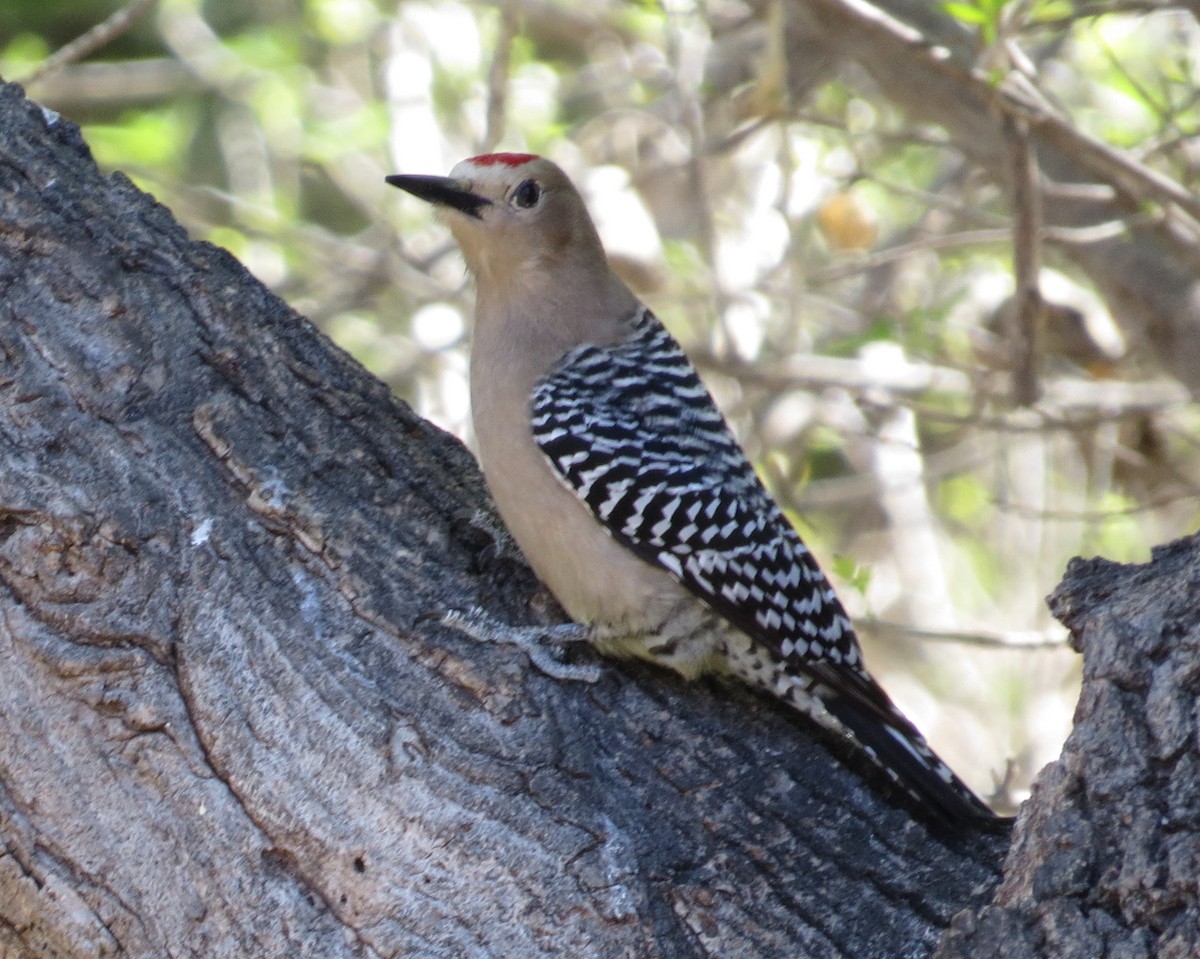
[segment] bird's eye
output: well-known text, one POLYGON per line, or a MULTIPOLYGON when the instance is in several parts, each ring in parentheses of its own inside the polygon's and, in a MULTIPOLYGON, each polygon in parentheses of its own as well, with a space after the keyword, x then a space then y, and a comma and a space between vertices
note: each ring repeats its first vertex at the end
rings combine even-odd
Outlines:
POLYGON ((517 206, 523 208, 531 208, 537 204, 543 192, 535 180, 525 180, 517 186, 512 196, 512 202, 517 206))

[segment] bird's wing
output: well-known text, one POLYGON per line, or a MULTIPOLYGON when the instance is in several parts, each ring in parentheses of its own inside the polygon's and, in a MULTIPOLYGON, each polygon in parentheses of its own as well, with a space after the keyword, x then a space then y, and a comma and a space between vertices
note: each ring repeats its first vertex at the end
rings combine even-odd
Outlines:
POLYGON ((807 674, 813 661, 858 666, 859 651, 852 627, 836 595, 802 540, 766 491, 680 346, 647 310, 638 317, 635 336, 618 346, 576 348, 535 389, 532 405, 533 437, 559 476, 617 540, 644 559, 673 573, 687 588, 781 660, 789 660, 807 674))

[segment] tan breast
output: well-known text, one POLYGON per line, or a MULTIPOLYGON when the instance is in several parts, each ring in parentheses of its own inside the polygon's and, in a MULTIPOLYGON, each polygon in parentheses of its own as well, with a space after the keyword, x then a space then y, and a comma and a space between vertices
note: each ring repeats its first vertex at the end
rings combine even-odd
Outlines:
POLYGON ((661 623, 683 590, 673 576, 645 562, 615 541, 572 492, 559 481, 551 466, 535 444, 527 425, 524 430, 505 429, 497 423, 482 424, 476 413, 477 432, 481 461, 487 482, 503 520, 537 574, 573 619, 582 623, 598 622, 636 632, 645 625, 661 623))

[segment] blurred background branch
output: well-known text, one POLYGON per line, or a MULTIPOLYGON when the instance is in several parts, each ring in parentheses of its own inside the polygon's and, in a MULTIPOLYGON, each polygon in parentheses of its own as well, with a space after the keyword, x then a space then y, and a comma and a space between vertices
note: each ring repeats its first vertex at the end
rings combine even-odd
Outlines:
POLYGON ((158 0, 134 0, 107 18, 57 50, 54 54, 44 59, 27 75, 19 80, 28 86, 43 80, 68 64, 82 60, 92 55, 119 36, 157 5, 158 0))

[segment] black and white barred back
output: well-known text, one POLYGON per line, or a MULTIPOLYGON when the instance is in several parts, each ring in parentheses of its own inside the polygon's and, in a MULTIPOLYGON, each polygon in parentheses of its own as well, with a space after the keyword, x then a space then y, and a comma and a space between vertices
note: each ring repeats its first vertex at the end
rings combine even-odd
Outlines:
MULTIPOLYGON (((532 425, 535 441, 564 482, 618 541, 648 562, 670 571, 688 590, 749 638, 754 670, 727 663, 731 671, 753 681, 856 741, 903 790, 951 821, 989 822, 995 815, 953 774, 865 670, 855 632, 836 594, 798 534, 769 495, 681 347, 648 309, 633 318, 633 336, 606 348, 587 345, 572 350, 536 388, 532 398, 532 425)), ((727 657, 743 654, 729 647, 727 657)))

